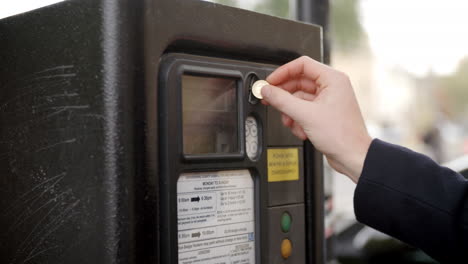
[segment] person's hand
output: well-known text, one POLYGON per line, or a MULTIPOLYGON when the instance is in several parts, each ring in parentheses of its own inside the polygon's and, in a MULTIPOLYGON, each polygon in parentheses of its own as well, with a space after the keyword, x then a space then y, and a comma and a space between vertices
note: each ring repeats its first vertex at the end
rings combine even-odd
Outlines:
POLYGON ((368 133, 351 84, 349 78, 343 73, 333 69, 310 58, 303 56, 280 67, 266 78, 271 85, 264 86, 261 92, 265 102, 283 112, 282 120, 283 124, 291 129, 292 133, 303 140, 308 138, 316 148, 324 154, 333 168, 351 178, 354 182, 358 181, 368 149, 372 140, 368 133))

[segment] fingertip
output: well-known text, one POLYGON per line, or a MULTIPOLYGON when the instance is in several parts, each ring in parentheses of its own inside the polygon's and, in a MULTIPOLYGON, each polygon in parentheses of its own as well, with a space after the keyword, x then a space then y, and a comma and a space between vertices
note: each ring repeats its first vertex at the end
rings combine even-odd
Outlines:
POLYGON ((300 139, 302 140, 306 140, 308 138, 306 133, 304 131, 301 126, 296 123, 295 122, 291 129, 294 135, 300 139))
POLYGON ((307 139, 307 136, 303 130, 298 130, 296 134, 296 135, 299 139, 303 141, 307 139))
POLYGON ((277 84, 273 81, 275 81, 275 78, 273 76, 274 73, 271 73, 271 74, 267 76, 265 80, 271 84, 277 84))
POLYGON ((260 91, 260 92, 263 97, 264 98, 268 98, 271 93, 271 89, 273 89, 269 86, 271 85, 266 85, 262 87, 260 91))
POLYGON ((303 131, 296 128, 298 127, 294 126, 291 129, 292 134, 298 138, 299 139, 303 141, 306 139, 307 139, 307 137, 303 131))
POLYGON ((299 138, 303 141, 307 140, 307 135, 302 131, 301 130, 301 134, 299 138))
POLYGON ((283 125, 287 127, 291 127, 293 123, 293 120, 288 116, 284 114, 282 114, 282 121, 283 125))
POLYGON ((277 85, 281 83, 283 79, 287 77, 287 70, 285 73, 285 65, 283 65, 274 70, 274 71, 267 76, 265 80, 272 85, 277 85))

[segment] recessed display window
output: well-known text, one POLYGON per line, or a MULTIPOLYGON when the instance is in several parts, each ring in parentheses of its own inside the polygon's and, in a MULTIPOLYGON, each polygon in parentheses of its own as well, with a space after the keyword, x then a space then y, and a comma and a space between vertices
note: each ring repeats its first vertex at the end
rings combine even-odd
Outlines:
POLYGON ((184 74, 182 77, 182 88, 183 150, 184 154, 194 155, 205 154, 226 154, 239 153, 239 140, 237 94, 237 87, 238 79, 232 78, 200 76, 184 74))

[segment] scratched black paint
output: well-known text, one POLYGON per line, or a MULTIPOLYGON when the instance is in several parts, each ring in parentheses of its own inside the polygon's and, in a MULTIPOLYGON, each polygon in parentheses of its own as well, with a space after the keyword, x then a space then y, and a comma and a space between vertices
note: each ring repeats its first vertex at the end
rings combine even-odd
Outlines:
POLYGON ((158 209, 158 124, 157 99, 158 95, 157 77, 160 55, 169 52, 180 52, 279 64, 304 54, 320 60, 322 54, 311 44, 320 41, 320 32, 315 27, 250 12, 194 0, 121 0, 71 0, 0 21, 0 263, 159 263, 159 246, 165 239, 158 236, 158 218, 164 216, 158 209))

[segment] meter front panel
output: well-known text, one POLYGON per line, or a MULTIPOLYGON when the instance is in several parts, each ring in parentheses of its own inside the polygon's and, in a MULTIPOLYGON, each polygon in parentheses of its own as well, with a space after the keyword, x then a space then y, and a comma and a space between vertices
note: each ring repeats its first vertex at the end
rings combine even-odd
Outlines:
POLYGON ((305 238, 304 175, 302 142, 296 139, 282 126, 278 112, 262 104, 252 96, 250 89, 253 82, 266 77, 277 66, 255 63, 183 54, 168 54, 161 60, 159 109, 160 117, 160 162, 161 214, 160 239, 162 247, 161 257, 162 263, 305 263, 305 238))

